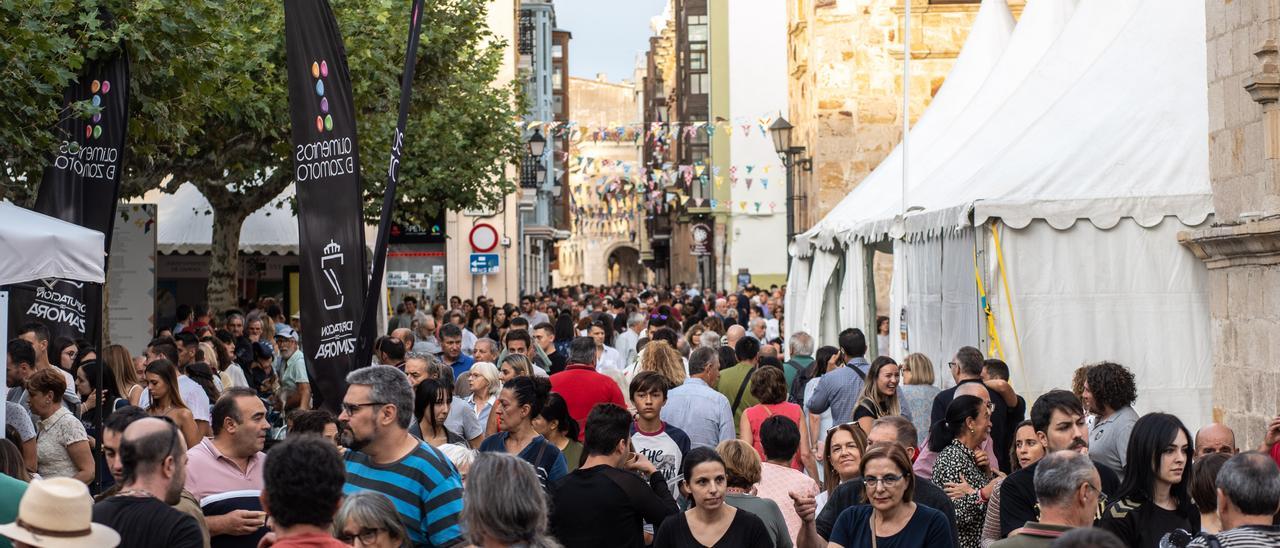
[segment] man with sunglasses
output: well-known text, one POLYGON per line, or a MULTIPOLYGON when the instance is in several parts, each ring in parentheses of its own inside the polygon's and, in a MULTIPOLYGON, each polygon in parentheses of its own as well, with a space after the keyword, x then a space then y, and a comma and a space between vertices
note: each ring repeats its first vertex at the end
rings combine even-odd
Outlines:
POLYGON ((1091 526, 1097 511, 1101 494, 1101 479, 1091 460, 1085 455, 1074 451, 1064 450, 1050 453, 1038 462, 1034 476, 1034 491, 1039 502, 1040 516, 1037 521, 1028 521, 1022 528, 1020 534, 994 543, 991 548, 1047 548, 1060 536, 1071 529, 1091 526))
POLYGON ((404 373, 391 366, 371 366, 358 369, 347 375, 348 390, 343 398, 339 419, 349 427, 349 437, 344 444, 349 449, 344 455, 347 478, 343 491, 347 495, 363 491, 379 492, 391 499, 413 545, 452 546, 463 541, 459 520, 463 504, 461 479, 456 469, 442 453, 428 444, 411 436, 408 431, 414 408, 414 394, 404 373))

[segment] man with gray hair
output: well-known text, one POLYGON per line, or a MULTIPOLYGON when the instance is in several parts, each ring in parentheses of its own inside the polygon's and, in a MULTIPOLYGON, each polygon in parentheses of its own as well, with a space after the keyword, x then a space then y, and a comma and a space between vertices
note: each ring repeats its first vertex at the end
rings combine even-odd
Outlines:
POLYGON ((722 342, 721 335, 713 331, 707 330, 702 333, 699 339, 698 347, 715 349, 720 347, 722 342))
POLYGON ((691 447, 709 447, 714 449, 720 442, 735 439, 735 422, 728 398, 714 388, 717 384, 720 376, 718 354, 715 348, 703 346, 694 350, 689 357, 689 375, 681 386, 675 387, 668 392, 667 401, 660 413, 662 420, 684 431, 689 437, 691 447))
POLYGON ((461 478, 447 458, 432 446, 411 436, 408 431, 414 407, 414 396, 407 377, 396 368, 388 366, 369 366, 352 371, 346 378, 349 387, 343 398, 339 420, 348 425, 349 437, 344 444, 349 449, 344 456, 347 479, 343 491, 348 495, 363 491, 376 491, 392 499, 402 522, 408 530, 409 540, 415 545, 450 546, 461 542, 462 534, 459 518, 463 504, 461 478))
POLYGON ((639 312, 633 312, 628 316, 626 324, 627 328, 614 339, 614 347, 621 355, 623 367, 629 367, 635 360, 637 356, 637 344, 646 328, 647 317, 639 312))
POLYGON ((1205 535, 1194 540, 1189 547, 1219 546, 1225 548, 1280 547, 1280 527, 1272 525, 1274 515, 1280 508, 1280 470, 1272 458, 1259 452, 1249 451, 1235 456, 1228 460, 1219 471, 1216 480, 1217 506, 1223 532, 1213 535, 1205 535))
POLYGON ((490 338, 486 337, 478 338, 473 349, 473 357, 476 362, 500 363, 500 353, 498 347, 497 342, 490 338))
POLYGON ((992 544, 992 548, 1048 548, 1060 536, 1070 530, 1091 525, 1097 513, 1101 491, 1101 478, 1089 457, 1077 451, 1062 450, 1048 454, 1039 462, 1034 474, 1034 488, 1040 511, 1039 522, 1027 521, 1018 534, 992 544))
POLYGON ((436 336, 436 322, 434 317, 430 315, 426 315, 423 319, 419 320, 415 329, 415 342, 413 346, 413 351, 422 353, 433 354, 439 354, 442 350, 436 336))

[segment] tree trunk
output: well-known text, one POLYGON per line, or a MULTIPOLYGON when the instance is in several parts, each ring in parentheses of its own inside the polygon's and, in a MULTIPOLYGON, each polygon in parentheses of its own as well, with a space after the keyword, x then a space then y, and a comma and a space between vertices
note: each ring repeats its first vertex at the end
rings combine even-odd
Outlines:
POLYGON ((213 206, 213 229, 211 245, 211 256, 208 283, 206 288, 209 310, 214 313, 220 313, 233 308, 237 308, 237 284, 239 269, 238 245, 242 224, 250 212, 241 207, 221 208, 213 206))

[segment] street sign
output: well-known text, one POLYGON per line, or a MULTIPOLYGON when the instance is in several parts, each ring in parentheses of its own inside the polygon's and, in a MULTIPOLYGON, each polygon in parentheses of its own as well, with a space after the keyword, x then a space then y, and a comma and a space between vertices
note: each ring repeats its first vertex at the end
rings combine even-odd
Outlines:
POLYGON ((469 242, 474 251, 478 253, 486 253, 492 250, 498 245, 499 239, 499 234, 496 228, 487 223, 479 223, 474 226, 469 235, 469 242))
POLYGON ((499 254, 471 253, 469 263, 470 273, 474 275, 484 275, 497 274, 499 271, 499 254))

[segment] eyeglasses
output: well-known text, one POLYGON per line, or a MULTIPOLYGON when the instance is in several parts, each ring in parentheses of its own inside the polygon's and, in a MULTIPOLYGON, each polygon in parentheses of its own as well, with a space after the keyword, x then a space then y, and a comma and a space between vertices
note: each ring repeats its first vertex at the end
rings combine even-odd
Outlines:
POLYGON ((947 365, 950 367, 956 368, 960 367, 958 363, 954 361, 950 361, 947 365))
POLYGON ((878 484, 882 485, 886 488, 892 488, 897 485, 900 481, 904 479, 904 476, 891 474, 882 477, 868 476, 863 477, 864 486, 868 489, 873 489, 878 484))
POLYGON ((386 405, 386 402, 374 402, 350 404, 351 403, 342 402, 341 407, 342 411, 349 415, 353 415, 358 412, 360 408, 372 406, 386 405))
POLYGON ((377 536, 384 530, 380 528, 374 528, 362 527, 358 533, 354 534, 350 534, 345 531, 337 535, 336 539, 345 544, 352 545, 354 540, 358 538, 362 544, 367 545, 374 544, 377 540, 377 536))

